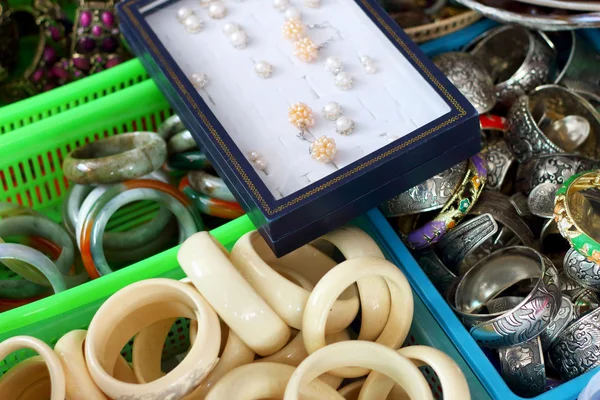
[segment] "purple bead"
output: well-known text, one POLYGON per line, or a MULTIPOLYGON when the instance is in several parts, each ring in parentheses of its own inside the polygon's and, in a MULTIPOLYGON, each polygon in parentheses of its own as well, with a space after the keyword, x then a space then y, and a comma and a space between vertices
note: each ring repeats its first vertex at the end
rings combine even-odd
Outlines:
POLYGON ((56 27, 55 26, 51 26, 47 28, 49 32, 51 37, 54 41, 59 41, 57 40, 61 39, 61 34, 60 30, 56 27))
POLYGON ((32 74, 32 78, 35 83, 39 82, 44 76, 45 75, 45 71, 42 69, 38 69, 32 74))
POLYGON ((68 77, 68 72, 57 65, 56 65, 52 67, 51 71, 54 76, 60 79, 67 79, 68 77))
POLYGON ((102 21, 106 27, 111 27, 114 25, 115 19, 114 15, 111 13, 107 11, 106 11, 102 13, 101 18, 102 21))
POLYGON ((106 68, 108 69, 120 64, 121 63, 120 59, 116 58, 114 58, 109 60, 108 60, 106 64, 106 68))
POLYGON ((84 75, 83 74, 82 71, 78 70, 77 69, 74 73, 74 74, 76 77, 80 77, 84 75))
POLYGON ((77 57, 73 58, 73 65, 77 68, 85 71, 89 70, 90 66, 90 62, 88 58, 84 57, 77 57))
POLYGON ((95 47, 95 41, 92 39, 88 37, 84 37, 84 38, 79 39, 76 46, 76 50, 81 53, 87 53, 92 51, 95 47))
POLYGON ((46 63, 49 64, 53 63, 56 59, 56 51, 51 47, 45 47, 43 53, 43 58, 46 63))
POLYGON ((85 11, 80 14, 80 22, 81 26, 86 27, 87 27, 91 24, 92 18, 92 16, 90 12, 89 11, 85 11))
POLYGON ((117 49, 118 45, 118 42, 116 38, 112 37, 106 37, 102 42, 102 50, 106 52, 113 52, 117 49))
POLYGON ((94 25, 91 31, 94 36, 100 36, 102 33, 102 27, 99 25, 94 25))

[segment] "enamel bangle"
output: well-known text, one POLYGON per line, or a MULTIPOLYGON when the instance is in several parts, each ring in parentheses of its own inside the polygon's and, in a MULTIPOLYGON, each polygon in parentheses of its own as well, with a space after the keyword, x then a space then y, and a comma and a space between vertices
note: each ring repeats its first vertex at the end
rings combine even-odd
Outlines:
MULTIPOLYGON (((270 265, 276 264, 287 267, 300 273, 310 274, 312 282, 316 284, 323 275, 336 266, 336 262, 312 246, 304 246, 278 259, 270 249, 267 243, 257 231, 252 231, 241 237, 235 244, 230 255, 231 262, 257 292, 290 327, 302 330, 302 318, 306 303, 310 295, 310 291, 304 289, 293 283, 275 271, 270 265)), ((347 328, 357 315, 359 308, 359 301, 356 289, 352 284, 334 304, 327 323, 327 333, 338 332, 347 328)))
MULTIPOLYGON (((59 358, 47 344, 36 338, 27 336, 15 336, 0 343, 0 359, 3 359, 15 351, 26 348, 37 352, 41 357, 45 363, 50 377, 51 387, 51 393, 50 400, 65 400, 66 389, 65 378, 59 358)), ((2 383, 7 375, 4 375, 0 380, 0 393, 7 393, 2 388, 2 383)))
POLYGON ((171 154, 168 159, 167 166, 172 169, 188 171, 189 170, 202 170, 211 166, 210 162, 207 158, 205 154, 200 151, 189 151, 191 152, 186 152, 171 154))
POLYGON ((419 228, 411 232, 407 235, 403 235, 408 246, 415 250, 419 250, 428 247, 437 242, 450 230, 454 228, 468 213, 476 202, 482 191, 487 178, 487 172, 483 161, 479 155, 471 156, 467 171, 461 183, 450 199, 444 206, 436 217, 419 228))
POLYGON ((189 183, 191 188, 198 192, 217 199, 232 202, 237 202, 231 191, 229 189, 224 182, 223 179, 203 171, 190 171, 188 174, 189 183))
MULTIPOLYGON (((358 339, 373 341, 380 335, 384 328, 389 317, 391 301, 388 286, 383 278, 375 277, 369 277, 369 278, 357 281, 359 291, 361 308, 361 326, 358 339)), ((356 227, 343 227, 327 234, 317 240, 324 240, 332 244, 339 249, 346 259, 369 256, 372 257, 385 258, 378 245, 368 234, 356 227)))
POLYGON ((274 353, 284 347, 290 336, 290 329, 284 322, 254 290, 251 286, 236 269, 229 259, 227 251, 208 232, 199 232, 190 237, 181 245, 177 257, 179 264, 198 290, 207 300, 229 327, 256 353, 262 356, 267 356, 274 353))
POLYGON ((245 212, 237 202, 231 202, 217 199, 197 192, 189 186, 189 181, 187 177, 184 177, 180 183, 179 188, 193 203, 196 209, 205 214, 224 219, 235 219, 245 214, 245 212))
POLYGON ((87 271, 92 279, 112 272, 105 258, 102 245, 104 230, 111 215, 124 205, 139 200, 152 200, 159 201, 175 215, 180 224, 180 242, 194 233, 203 228, 202 220, 197 212, 191 205, 188 199, 176 189, 162 182, 151 180, 132 180, 114 186, 105 192, 93 205, 81 225, 80 246, 82 258, 87 271))
POLYGON ((167 157, 166 145, 163 139, 155 133, 149 132, 133 132, 112 136, 99 141, 90 143, 71 152, 66 158, 63 164, 63 171, 67 179, 79 184, 104 184, 121 182, 126 180, 139 178, 161 167, 167 157))
POLYGON ((401 355, 396 351, 380 344, 364 341, 347 341, 329 345, 320 349, 305 359, 296 369, 289 380, 285 391, 284 400, 299 400, 299 390, 321 374, 336 369, 352 366, 356 366, 364 370, 373 370, 386 375, 402 387, 412 400, 434 400, 430 387, 420 370, 407 358, 401 355))
MULTIPOLYGON (((65 230, 59 225, 45 217, 29 215, 22 215, 9 218, 0 219, 0 237, 5 238, 5 237, 25 235, 26 236, 40 236, 56 244, 62 248, 61 252, 54 264, 62 274, 67 274, 73 265, 74 257, 74 245, 71 238, 65 230)), ((37 284, 47 285, 47 282, 41 281, 25 271, 13 271, 19 274, 37 284)))
MULTIPOLYGON (((444 399, 451 400, 468 400, 471 398, 467 381, 459 366, 454 361, 454 360, 444 353, 431 347, 415 345, 406 347, 398 350, 398 354, 402 355, 412 361, 418 367, 427 365, 431 367, 439 379, 442 390, 444 394, 444 399)), ((360 393, 361 397, 367 399, 386 399, 394 387, 395 382, 380 372, 372 372, 367 378, 360 393)))
POLYGON ((563 184, 556 193, 554 213, 554 218, 561 234, 571 245, 576 251, 585 256, 587 260, 596 264, 600 263, 600 244, 598 240, 600 235, 596 227, 596 222, 600 216, 594 209, 591 198, 596 194, 600 183, 600 170, 595 170, 574 175, 563 184))
MULTIPOLYGON (((315 287, 308 300, 303 317, 303 335, 306 348, 309 355, 327 345, 324 334, 327 317, 332 305, 342 292, 349 286, 360 279, 374 276, 384 278, 390 291, 392 308, 383 330, 375 342, 394 349, 400 347, 406 338, 412 322, 414 307, 411 287, 405 277, 395 265, 384 259, 373 257, 361 257, 344 261, 328 272, 315 287)), ((331 374, 348 378, 354 378, 366 375, 370 372, 363 368, 346 368, 339 370, 331 370, 331 374)))
POLYGON ((87 367, 96 384, 108 397, 117 398, 126 397, 152 399, 181 399, 192 391, 212 370, 217 361, 220 339, 220 330, 218 316, 200 294, 188 285, 174 280, 158 278, 134 283, 112 295, 100 308, 92 319, 85 344, 85 354, 87 367), (197 320, 200 328, 188 354, 178 366, 166 375, 152 382, 141 384, 131 384, 120 381, 112 376, 112 370, 123 346, 142 328, 166 318, 174 318, 182 316, 197 320), (185 310, 194 311, 190 316, 185 310))
POLYGON ((27 263, 40 272, 47 280, 55 293, 61 292, 67 289, 67 284, 63 276, 53 262, 41 252, 30 247, 18 244, 8 243, 0 243, 0 261, 7 260, 18 260, 27 263))
MULTIPOLYGON (((246 400, 273 398, 282 399, 285 392, 286 385, 296 369, 288 365, 273 363, 253 363, 236 368, 231 371, 221 379, 209 393, 205 400, 221 400, 225 399, 246 400)), ((312 400, 345 400, 335 390, 315 377, 315 379, 308 382, 300 388, 303 399, 312 400)))

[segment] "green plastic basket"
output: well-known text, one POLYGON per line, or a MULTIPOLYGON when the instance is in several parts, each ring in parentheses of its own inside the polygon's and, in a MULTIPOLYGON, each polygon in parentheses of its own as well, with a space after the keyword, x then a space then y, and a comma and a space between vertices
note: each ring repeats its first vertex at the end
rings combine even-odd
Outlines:
POLYGON ((19 102, 4 106, 0 108, 0 135, 4 135, 31 124, 56 115, 92 101, 132 86, 148 79, 148 75, 136 58, 115 67, 30 98, 19 102))

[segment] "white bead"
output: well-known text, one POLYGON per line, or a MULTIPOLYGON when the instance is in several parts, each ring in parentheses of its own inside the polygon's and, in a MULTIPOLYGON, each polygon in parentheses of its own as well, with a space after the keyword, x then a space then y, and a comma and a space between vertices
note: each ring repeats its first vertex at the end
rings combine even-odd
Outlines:
POLYGON ((195 15, 190 15, 185 19, 184 24, 185 27, 187 31, 191 33, 195 33, 200 32, 203 28, 203 23, 201 19, 197 16, 195 15))
POLYGON ((238 49, 242 49, 246 47, 248 41, 248 37, 245 31, 241 30, 234 32, 230 35, 230 39, 233 46, 238 49))
POLYGON ((248 152, 248 157, 250 161, 254 162, 255 161, 259 158, 259 156, 258 152, 254 151, 249 153, 248 152))
POLYGON ((273 7, 279 11, 283 12, 289 5, 289 0, 273 0, 273 7))
POLYGON ((232 22, 228 22, 224 24, 222 29, 223 33, 227 36, 229 36, 233 33, 238 31, 242 29, 241 28, 238 24, 232 22))
POLYGON ((271 76, 273 69, 272 65, 271 65, 265 61, 259 61, 255 63, 255 72, 258 76, 266 79, 267 78, 271 76))
POLYGON ((205 8, 210 6, 213 0, 200 0, 199 3, 200 1, 200 6, 204 7, 205 8))
POLYGON ((349 134, 353 131, 354 127, 354 122, 348 117, 346 116, 342 116, 337 119, 335 123, 336 127, 336 132, 343 135, 347 135, 349 134))
POLYGON ((336 57, 331 56, 326 59, 325 66, 326 70, 334 74, 337 74, 343 71, 344 68, 341 59, 337 57, 336 57))
POLYGON ((310 8, 316 8, 320 7, 320 0, 304 0, 304 5, 310 8))
POLYGON ((370 57, 365 55, 365 56, 360 57, 360 62, 364 65, 373 63, 373 61, 370 57))
POLYGON ((181 7, 177 12, 177 17, 180 22, 184 22, 186 18, 192 15, 193 13, 193 11, 188 8, 184 7, 181 7))
POLYGON ((342 90, 348 90, 352 88, 353 87, 354 81, 351 75, 347 72, 339 72, 335 77, 334 82, 335 86, 342 90))
POLYGON ((301 18, 301 14, 299 10, 297 8, 293 7, 290 7, 285 10, 284 17, 286 20, 299 19, 301 18))
POLYGON ((258 158, 257 160, 256 158, 255 164, 256 168, 260 170, 264 170, 267 168, 268 164, 263 158, 258 158))
POLYGON ((337 119, 341 114, 341 106, 336 102, 331 102, 329 103, 328 103, 324 106, 322 111, 324 116, 327 120, 333 121, 337 119))
POLYGON ((374 74, 377 72, 377 68, 376 65, 369 63, 370 64, 365 64, 364 69, 365 67, 365 72, 368 74, 374 74))
POLYGON ((199 89, 205 87, 208 82, 207 74, 203 73, 193 73, 191 77, 191 80, 194 86, 199 89))
POLYGON ((226 14, 226 7, 220 2, 214 2, 210 4, 208 11, 210 17, 214 19, 219 19, 223 18, 226 14))

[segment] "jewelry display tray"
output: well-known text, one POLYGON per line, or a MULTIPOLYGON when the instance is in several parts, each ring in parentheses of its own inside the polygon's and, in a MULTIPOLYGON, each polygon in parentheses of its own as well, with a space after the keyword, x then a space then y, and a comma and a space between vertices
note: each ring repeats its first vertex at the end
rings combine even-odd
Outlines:
POLYGON ((306 25, 326 25, 306 31, 316 44, 328 42, 313 63, 302 63, 293 57, 294 45, 280 37, 284 16, 269 4, 258 8, 258 0, 226 1, 227 15, 222 19, 209 19, 207 10, 193 0, 124 0, 118 7, 123 34, 165 96, 277 255, 283 255, 337 227, 399 193, 481 150, 478 115, 471 105, 380 7, 373 0, 323 0, 321 8, 309 9, 298 0, 291 2, 300 9, 306 25), (295 137, 298 129, 287 121, 287 107, 294 102, 302 102, 312 107, 315 123, 307 132, 308 141, 323 135, 334 138, 339 150, 332 164, 321 164, 309 155, 309 143, 295 137), (354 132, 347 136, 337 135, 334 123, 322 117, 321 108, 330 101, 339 102, 344 115, 356 121, 354 132), (333 75, 324 69, 325 58, 338 56, 355 79, 355 86, 346 92, 335 88, 333 75), (221 30, 226 22, 236 22, 248 32, 249 42, 245 49, 234 49, 221 30), (188 33, 177 18, 177 10, 184 6, 193 10, 205 23, 202 33, 188 33), (274 66, 273 75, 265 80, 253 74, 253 61, 265 60, 274 66), (359 60, 363 54, 371 57, 377 65, 378 73, 367 75, 359 60), (259 171, 247 157, 250 151, 257 151, 269 166, 259 171), (191 73, 206 73, 209 83, 203 88, 195 88, 190 79, 191 73))

